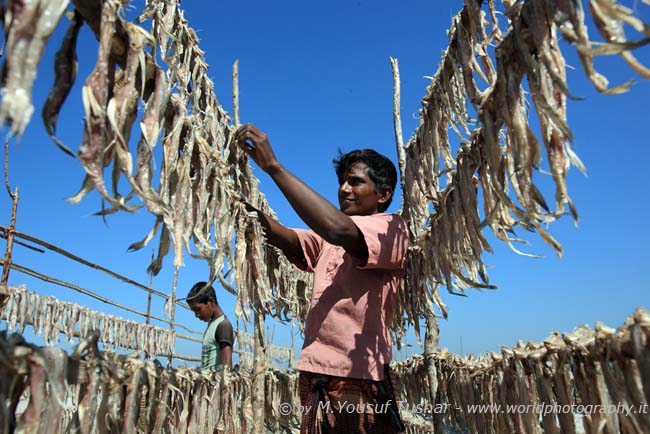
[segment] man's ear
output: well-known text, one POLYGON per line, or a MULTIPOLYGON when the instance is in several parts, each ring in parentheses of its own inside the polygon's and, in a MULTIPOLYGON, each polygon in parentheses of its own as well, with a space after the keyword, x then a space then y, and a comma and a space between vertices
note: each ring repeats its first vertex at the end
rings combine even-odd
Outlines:
POLYGON ((378 202, 383 204, 387 202, 392 197, 393 193, 393 189, 389 187, 384 187, 379 193, 379 195, 378 202))

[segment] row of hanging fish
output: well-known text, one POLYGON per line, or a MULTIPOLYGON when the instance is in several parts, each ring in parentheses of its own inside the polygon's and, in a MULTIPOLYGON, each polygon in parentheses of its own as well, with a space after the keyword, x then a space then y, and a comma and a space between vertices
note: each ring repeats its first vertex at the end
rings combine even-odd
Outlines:
POLYGON ((40 296, 24 287, 10 287, 10 295, 3 313, 8 330, 13 330, 23 334, 27 325, 31 325, 34 334, 42 337, 45 343, 49 345, 58 343, 62 333, 68 342, 72 342, 75 337, 86 336, 93 330, 98 331, 100 342, 109 347, 139 350, 149 355, 162 355, 166 356, 174 352, 175 340, 175 335, 168 330, 140 322, 128 320, 84 307, 77 304, 63 301, 51 296, 40 296))
MULTIPOLYGON (((398 383, 397 396, 408 433, 439 432, 450 426, 461 432, 489 434, 506 432, 531 433, 581 433, 576 423, 581 423, 587 433, 647 434, 650 424, 650 313, 639 308, 617 331, 598 323, 595 330, 581 328, 570 334, 554 333, 542 343, 520 343, 514 348, 503 348, 501 352, 460 358, 443 350, 436 353, 433 359, 437 372, 435 399, 431 395, 424 358, 417 356, 390 366, 398 383)), ((205 371, 186 369, 163 369, 159 363, 98 351, 99 333, 95 332, 77 346, 70 356, 57 347, 37 347, 26 343, 21 335, 2 332, 0 336, 0 376, 11 380, 0 382, 2 432, 78 432, 231 433, 252 432, 251 377, 244 371, 205 371)), ((296 429, 301 414, 286 408, 299 409, 296 371, 266 370, 265 375, 265 425, 274 432, 296 429)))
MULTIPOLYGON (((234 126, 216 98, 196 32, 188 26, 177 1, 148 1, 136 22, 127 22, 123 17, 124 2, 109 0, 95 4, 101 11, 101 22, 87 22, 99 40, 97 63, 83 85, 82 95, 85 111, 82 143, 76 153, 86 173, 79 192, 67 200, 76 204, 95 187, 109 206, 98 213, 104 215, 121 210, 133 211, 144 205, 155 217, 153 228, 142 240, 132 244, 130 250, 143 249, 160 231, 158 253, 148 269, 156 274, 160 271, 165 256, 172 250, 175 268, 183 266, 185 252, 209 262, 211 282, 217 280, 229 289, 235 279, 238 283, 237 315, 249 319, 249 301, 256 300, 255 308, 285 320, 304 318, 308 281, 274 250, 266 247, 260 226, 248 214, 244 202, 252 204, 268 213, 272 213, 259 191, 248 162, 233 142, 234 126), (129 144, 134 125, 139 131, 140 138, 132 151, 129 144), (159 186, 153 187, 154 168, 159 168, 159 186), (111 174, 110 188, 103 175, 110 166, 111 174), (118 191, 124 179, 130 191, 118 191), (140 123, 136 125, 139 109, 143 112, 140 123), (132 203, 135 195, 142 203, 132 203), (150 23, 150 31, 145 30, 146 23, 150 23), (235 252, 231 247, 236 238, 235 252), (156 64, 159 57, 164 65, 156 64)), ((22 1, 10 0, 7 4, 4 24, 7 40, 4 67, 7 78, 3 86, 0 120, 12 125, 12 133, 20 135, 29 121, 31 110, 30 91, 46 40, 64 13, 69 2, 29 2, 28 7, 21 7, 22 1), (39 31, 25 32, 28 23, 39 31)), ((43 109, 43 120, 56 145, 71 155, 76 155, 56 138, 57 116, 75 81, 77 68, 76 41, 85 19, 92 19, 86 7, 69 14, 69 29, 56 56, 54 86, 43 109)))
MULTIPOLYGON (((251 378, 246 372, 229 370, 205 371, 183 368, 165 369, 158 363, 100 351, 97 346, 98 334, 93 334, 79 344, 70 355, 55 347, 37 347, 27 343, 19 334, 8 334, 3 331, 0 335, 0 375, 7 380, 0 383, 0 433, 42 433, 77 432, 81 434, 98 433, 167 433, 172 434, 229 433, 236 434, 253 432, 251 397, 251 378)), ((297 394, 297 374, 269 370, 265 374, 267 408, 277 408, 280 402, 295 402, 297 394)), ((285 430, 296 426, 299 420, 296 416, 284 415, 277 412, 265 414, 267 426, 285 430)))
MULTIPOLYGON (((548 245, 561 255, 562 247, 544 227, 569 211, 577 223, 578 213, 565 185, 567 172, 571 164, 585 172, 583 164, 572 149, 573 137, 567 121, 566 99, 572 97, 566 81, 566 65, 560 47, 559 35, 576 49, 586 75, 600 92, 611 94, 628 90, 632 81, 609 88, 607 80, 594 69, 593 56, 618 53, 641 77, 650 78, 650 71, 636 60, 631 50, 647 44, 649 24, 641 21, 636 12, 612 0, 589 0, 589 10, 604 42, 592 42, 588 34, 582 2, 573 0, 503 1, 503 8, 497 8, 494 1, 466 0, 462 11, 453 18, 449 34, 449 45, 422 101, 419 126, 405 147, 406 158, 403 211, 413 238, 407 273, 406 290, 401 292, 395 319, 408 318, 412 323, 419 313, 437 308, 437 314, 447 317, 447 310, 438 293, 439 286, 444 284, 450 292, 462 292, 467 288, 492 288, 481 255, 492 250, 483 233, 486 227, 518 253, 516 244, 524 242, 514 234, 517 227, 537 232, 548 245), (533 176, 550 172, 555 185, 554 202, 547 201, 533 181, 533 176), (537 115, 540 131, 536 134, 528 116, 537 115), (624 26, 639 36, 636 40, 626 40, 624 26)), ((396 325, 399 335, 403 330, 403 325, 396 325)))
POLYGON ((400 396, 412 409, 414 404, 431 403, 439 407, 430 407, 427 416, 434 427, 451 426, 466 433, 496 434, 506 432, 534 434, 577 433, 639 434, 650 432, 650 312, 639 308, 619 329, 615 330, 600 323, 592 330, 584 326, 569 334, 554 333, 541 343, 520 343, 512 348, 503 347, 501 353, 488 353, 476 358, 455 356, 444 350, 436 353, 434 361, 437 373, 437 392, 434 400, 426 386, 431 379, 427 377, 424 359, 419 356, 391 365, 400 384, 400 396))

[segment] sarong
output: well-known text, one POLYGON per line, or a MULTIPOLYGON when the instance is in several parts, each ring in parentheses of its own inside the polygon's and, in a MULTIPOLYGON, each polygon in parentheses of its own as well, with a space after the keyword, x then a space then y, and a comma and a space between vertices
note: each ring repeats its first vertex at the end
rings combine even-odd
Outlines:
POLYGON ((395 385, 392 380, 389 370, 388 365, 384 367, 384 380, 380 381, 347 378, 330 376, 302 371, 299 377, 299 392, 303 413, 300 434, 396 434, 404 431, 404 427, 401 421, 395 394, 395 385))

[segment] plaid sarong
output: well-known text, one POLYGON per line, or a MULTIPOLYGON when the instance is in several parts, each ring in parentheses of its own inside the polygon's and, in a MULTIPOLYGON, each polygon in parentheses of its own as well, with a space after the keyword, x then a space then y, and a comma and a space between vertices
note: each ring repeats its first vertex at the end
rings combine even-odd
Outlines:
POLYGON ((388 367, 386 364, 384 380, 378 381, 337 377, 301 371, 299 378, 299 393, 303 412, 300 434, 396 434, 404 431, 404 427, 401 422, 395 395, 395 386, 392 381, 388 367))

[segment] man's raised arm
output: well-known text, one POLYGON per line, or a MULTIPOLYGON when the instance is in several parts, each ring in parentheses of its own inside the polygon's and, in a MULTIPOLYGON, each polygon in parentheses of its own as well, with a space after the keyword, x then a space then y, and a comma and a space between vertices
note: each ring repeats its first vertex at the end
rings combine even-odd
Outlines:
MULTIPOLYGON (((280 189, 295 211, 308 226, 330 244, 342 246, 349 254, 364 262, 368 259, 367 245, 362 234, 350 217, 342 212, 282 166, 275 156, 267 136, 252 124, 245 124, 237 130, 236 139, 239 147, 265 172, 269 175, 280 189)), ((273 223, 269 222, 271 228, 273 223)))

